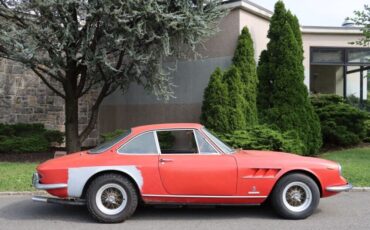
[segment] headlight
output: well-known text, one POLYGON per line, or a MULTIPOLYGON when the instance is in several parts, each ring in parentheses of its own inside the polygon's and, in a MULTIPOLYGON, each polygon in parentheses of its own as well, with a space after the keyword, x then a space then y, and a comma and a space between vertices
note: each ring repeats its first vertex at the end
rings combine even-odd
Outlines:
POLYGON ((342 175, 342 168, 340 164, 338 162, 338 168, 340 175, 341 177, 342 175))

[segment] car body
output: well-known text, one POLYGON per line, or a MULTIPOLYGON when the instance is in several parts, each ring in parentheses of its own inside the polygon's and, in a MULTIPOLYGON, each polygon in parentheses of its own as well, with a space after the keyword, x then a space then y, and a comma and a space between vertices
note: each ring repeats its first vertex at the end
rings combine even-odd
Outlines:
MULTIPOLYGON (((104 222, 119 222, 128 218, 135 210, 139 200, 146 204, 216 204, 241 205, 262 204, 267 198, 273 197, 274 208, 286 209, 284 213, 279 213, 284 217, 294 219, 300 219, 311 215, 318 203, 319 197, 328 197, 350 189, 351 185, 342 177, 340 164, 334 162, 317 158, 300 156, 293 154, 269 151, 241 150, 234 150, 223 143, 201 125, 192 123, 176 123, 174 124, 160 124, 135 127, 126 132, 115 140, 88 151, 84 151, 49 160, 39 165, 33 179, 33 183, 36 188, 46 190, 49 194, 59 197, 60 201, 86 203, 89 210, 97 220, 104 222), (309 210, 293 211, 300 207, 298 200, 311 204, 309 210), (117 200, 126 202, 124 208, 117 206, 117 200), (132 210, 126 211, 132 205, 136 206, 132 210), (292 205, 284 206, 290 200, 292 205)), ((52 201, 42 197, 34 197, 38 201, 52 201)))

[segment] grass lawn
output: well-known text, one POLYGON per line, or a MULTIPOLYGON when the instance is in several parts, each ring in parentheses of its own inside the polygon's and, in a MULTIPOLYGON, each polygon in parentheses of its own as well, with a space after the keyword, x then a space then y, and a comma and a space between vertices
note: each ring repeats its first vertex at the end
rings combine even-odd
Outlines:
POLYGON ((0 162, 0 192, 9 191, 35 191, 31 185, 32 181, 32 175, 36 167, 40 163, 26 163, 0 162))
POLYGON ((355 186, 363 186, 370 187, 370 147, 365 147, 363 148, 356 148, 339 151, 328 152, 321 155, 320 157, 331 160, 335 161, 341 164, 344 177, 351 183, 355 186))

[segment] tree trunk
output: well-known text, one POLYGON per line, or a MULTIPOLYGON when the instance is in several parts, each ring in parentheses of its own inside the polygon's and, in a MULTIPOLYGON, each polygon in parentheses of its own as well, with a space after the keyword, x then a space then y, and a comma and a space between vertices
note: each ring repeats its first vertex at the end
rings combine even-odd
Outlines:
POLYGON ((68 95, 68 93, 65 99, 65 127, 66 143, 66 147, 67 153, 69 153, 76 152, 81 150, 81 145, 79 136, 78 123, 79 125, 78 118, 78 98, 74 95, 68 95))

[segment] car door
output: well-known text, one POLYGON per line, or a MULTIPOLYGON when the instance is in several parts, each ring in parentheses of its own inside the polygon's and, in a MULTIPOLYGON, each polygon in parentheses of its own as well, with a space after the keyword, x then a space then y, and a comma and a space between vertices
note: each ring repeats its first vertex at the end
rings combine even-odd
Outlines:
POLYGON ((198 130, 178 130, 156 131, 157 139, 159 143, 160 150, 159 165, 159 170, 162 183, 167 193, 175 195, 196 195, 225 196, 233 195, 236 193, 237 179, 237 167, 235 159, 232 155, 219 154, 216 149, 209 143, 198 130))
POLYGON ((131 167, 134 167, 138 169, 140 175, 136 175, 140 178, 140 182, 139 186, 143 194, 156 194, 163 193, 164 189, 162 185, 158 169, 159 150, 157 145, 155 133, 152 131, 139 134, 128 141, 121 146, 117 151, 118 154, 112 160, 114 164, 131 167))

